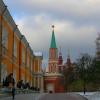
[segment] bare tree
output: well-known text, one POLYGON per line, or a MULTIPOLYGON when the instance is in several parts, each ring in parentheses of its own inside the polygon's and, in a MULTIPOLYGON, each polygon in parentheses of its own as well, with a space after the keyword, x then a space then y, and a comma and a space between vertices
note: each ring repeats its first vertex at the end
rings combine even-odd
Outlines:
POLYGON ((89 76, 90 72, 89 73, 91 66, 92 68, 92 63, 93 61, 91 56, 87 54, 82 54, 78 60, 77 63, 77 67, 76 68, 79 75, 79 77, 83 82, 83 91, 85 95, 86 89, 86 85, 89 80, 90 76, 89 78, 90 74, 89 76))

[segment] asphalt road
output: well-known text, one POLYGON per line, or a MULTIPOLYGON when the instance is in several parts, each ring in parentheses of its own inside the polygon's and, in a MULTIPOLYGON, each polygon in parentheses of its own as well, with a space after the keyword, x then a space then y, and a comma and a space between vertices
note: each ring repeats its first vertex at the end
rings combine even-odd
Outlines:
POLYGON ((60 94, 47 94, 43 96, 39 99, 37 100, 87 100, 87 99, 78 94, 66 93, 62 93, 60 94))
MULTIPOLYGON (((15 100, 87 100, 87 99, 83 97, 78 94, 68 93, 61 93, 57 94, 59 93, 51 94, 47 94, 41 93, 43 94, 38 94, 34 93, 36 94, 29 94, 17 95, 15 96, 15 100)), ((6 97, 4 98, 0 98, 0 100, 12 100, 12 97, 6 97)))
MULTIPOLYGON (((15 95, 15 99, 13 100, 36 100, 40 97, 44 95, 43 93, 39 94, 40 93, 34 93, 32 94, 25 94, 15 95)), ((10 97, 4 97, 2 98, 1 96, 0 100, 12 100, 12 99, 11 95, 10 97)))

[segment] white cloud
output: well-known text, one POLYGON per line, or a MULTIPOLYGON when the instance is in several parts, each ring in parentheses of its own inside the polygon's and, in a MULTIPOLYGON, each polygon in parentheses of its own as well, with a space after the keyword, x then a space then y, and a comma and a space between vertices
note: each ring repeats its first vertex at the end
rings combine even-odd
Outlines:
POLYGON ((97 30, 96 29, 94 26, 84 26, 76 27, 75 24, 69 21, 59 20, 61 21, 57 20, 53 20, 51 17, 51 19, 45 15, 37 15, 39 16, 34 16, 24 17, 24 18, 19 20, 19 19, 17 20, 16 18, 16 23, 17 21, 18 25, 20 25, 19 27, 22 32, 27 38, 27 40, 31 43, 32 47, 37 48, 35 49, 44 48, 49 48, 51 37, 52 30, 51 28, 52 22, 55 26, 55 30, 56 40, 57 40, 59 44, 58 43, 58 47, 60 43, 61 46, 61 42, 65 47, 67 43, 67 45, 72 45, 71 47, 75 45, 80 46, 84 45, 85 46, 84 44, 89 45, 94 44, 95 39, 97 30))
POLYGON ((35 51, 41 51, 41 49, 44 53, 45 61, 48 57, 48 51, 50 44, 52 30, 51 25, 54 24, 55 26, 55 33, 58 47, 61 46, 63 50, 62 50, 64 54, 64 59, 67 52, 67 49, 70 48, 72 52, 72 56, 75 58, 77 58, 78 54, 85 51, 90 53, 90 51, 95 53, 95 44, 96 34, 99 30, 100 23, 99 22, 100 16, 99 11, 100 13, 100 0, 13 0, 15 1, 9 0, 5 0, 15 20, 18 25, 21 32, 25 35, 31 46, 35 51))
POLYGON ((98 15, 98 14, 100 10, 100 0, 58 0, 60 1, 56 0, 29 0, 31 1, 27 0, 26 1, 24 0, 17 0, 13 2, 11 1, 8 2, 11 6, 16 7, 19 9, 23 9, 23 12, 28 11, 32 13, 34 13, 35 9, 37 12, 37 13, 41 11, 41 12, 45 12, 44 11, 49 13, 56 12, 54 13, 59 13, 63 15, 65 15, 69 14, 71 17, 71 15, 74 16, 81 17, 79 16, 84 17, 88 17, 92 15, 93 17, 95 13, 96 14, 98 15), (17 5, 19 6, 16 6, 17 5))

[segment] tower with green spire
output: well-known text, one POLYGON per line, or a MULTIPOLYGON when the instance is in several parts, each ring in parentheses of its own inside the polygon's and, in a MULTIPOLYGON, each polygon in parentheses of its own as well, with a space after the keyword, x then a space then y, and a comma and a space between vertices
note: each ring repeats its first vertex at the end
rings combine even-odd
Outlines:
POLYGON ((54 30, 54 25, 52 25, 53 30, 52 31, 51 44, 50 43, 49 53, 48 68, 48 73, 45 74, 44 78, 44 82, 45 90, 49 92, 51 91, 53 93, 59 93, 64 92, 64 88, 62 82, 61 84, 61 79, 63 81, 64 78, 63 77, 62 73, 60 71, 62 68, 61 69, 62 65, 63 62, 61 61, 63 61, 61 56, 63 55, 60 55, 60 63, 59 65, 58 58, 58 49, 56 43, 55 35, 54 30))
POLYGON ((50 48, 57 48, 56 43, 54 31, 54 25, 52 25, 53 30, 52 33, 51 45, 50 48))
POLYGON ((56 42, 54 31, 54 25, 52 25, 53 30, 52 31, 51 43, 49 51, 49 72, 54 73, 56 73, 57 69, 57 65, 58 61, 57 63, 58 59, 58 52, 56 42))

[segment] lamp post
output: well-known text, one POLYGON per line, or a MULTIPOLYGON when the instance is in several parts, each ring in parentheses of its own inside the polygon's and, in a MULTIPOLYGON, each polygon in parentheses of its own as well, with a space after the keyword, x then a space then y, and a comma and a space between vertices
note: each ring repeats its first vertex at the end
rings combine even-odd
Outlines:
POLYGON ((4 9, 1 13, 1 17, 0 28, 0 87, 1 85, 1 76, 2 64, 2 36, 3 32, 2 34, 3 24, 3 16, 6 10, 7 10, 7 6, 6 5, 4 9))

